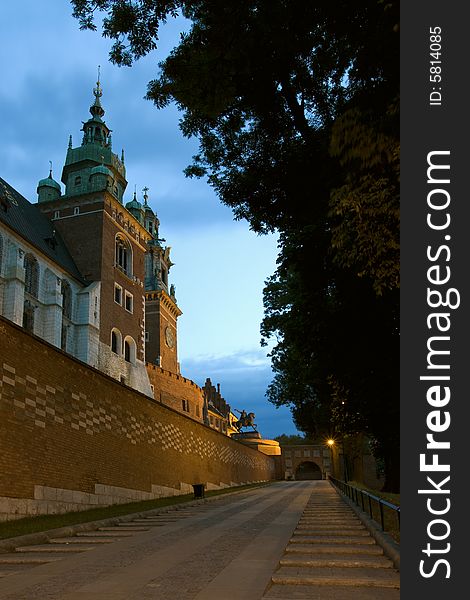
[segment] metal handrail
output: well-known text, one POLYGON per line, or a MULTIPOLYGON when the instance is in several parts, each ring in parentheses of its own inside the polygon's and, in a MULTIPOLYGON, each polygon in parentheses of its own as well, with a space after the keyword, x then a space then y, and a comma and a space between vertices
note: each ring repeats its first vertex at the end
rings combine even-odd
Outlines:
POLYGON ((389 502, 362 489, 352 486, 345 482, 329 476, 330 481, 356 504, 362 507, 363 512, 366 512, 364 499, 368 499, 368 511, 370 516, 374 521, 379 522, 373 517, 372 501, 376 501, 379 505, 380 517, 380 524, 383 532, 385 531, 384 520, 384 506, 396 512, 398 523, 398 530, 400 530, 400 507, 389 502), (358 494, 360 494, 360 502, 358 499, 358 494))

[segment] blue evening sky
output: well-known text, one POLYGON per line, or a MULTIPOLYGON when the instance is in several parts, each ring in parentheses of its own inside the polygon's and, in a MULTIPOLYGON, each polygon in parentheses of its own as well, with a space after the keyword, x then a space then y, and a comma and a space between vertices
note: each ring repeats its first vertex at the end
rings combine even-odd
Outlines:
POLYGON ((97 33, 80 30, 68 0, 17 0, 0 4, 0 65, 2 76, 0 92, 1 140, 0 149, 0 175, 31 202, 36 202, 37 180, 47 176, 51 159, 55 179, 59 181, 70 133, 75 147, 81 143, 81 122, 87 120, 97 73, 97 65, 101 65, 102 104, 106 112, 104 119, 113 132, 113 151, 119 155, 124 147, 128 186, 124 201, 131 200, 135 186, 140 200, 143 186, 149 187, 149 202, 160 218, 160 234, 171 248, 172 268, 169 281, 175 284, 178 303, 183 313, 179 320, 179 356, 182 374, 202 386, 208 376, 215 383, 220 383, 223 396, 232 407, 255 412, 257 425, 263 437, 270 438, 282 433, 297 433, 287 408, 276 409, 263 395, 272 377, 267 350, 260 346, 259 326, 263 316, 262 295, 265 280, 274 272, 277 253, 277 236, 258 236, 249 230, 247 222, 234 222, 231 210, 222 205, 204 180, 186 179, 182 171, 197 151, 197 141, 183 138, 178 126, 180 116, 173 106, 160 111, 144 98, 148 81, 156 76, 159 62, 176 43, 185 22, 171 20, 161 33, 159 49, 130 68, 119 68, 108 62, 110 42, 97 33))

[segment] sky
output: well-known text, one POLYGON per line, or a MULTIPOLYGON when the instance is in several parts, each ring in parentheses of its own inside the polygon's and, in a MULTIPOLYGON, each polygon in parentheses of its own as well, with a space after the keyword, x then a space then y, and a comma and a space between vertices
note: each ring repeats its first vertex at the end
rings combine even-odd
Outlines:
POLYGON ((287 407, 276 408, 265 399, 265 391, 273 375, 267 349, 260 346, 260 323, 263 317, 262 292, 265 280, 276 271, 277 235, 259 236, 250 231, 246 221, 234 221, 231 209, 222 205, 206 181, 186 178, 182 172, 198 149, 197 140, 184 138, 177 125, 181 116, 173 105, 160 111, 144 98, 148 82, 158 74, 158 64, 173 47, 187 24, 183 19, 171 20, 161 32, 158 49, 129 68, 112 65, 107 59, 111 42, 102 38, 99 32, 80 31, 68 0, 17 0, 0 4, 0 65, 2 76, 0 92, 0 175, 31 202, 37 202, 36 183, 49 174, 49 160, 53 165, 53 176, 59 182, 70 134, 75 147, 80 145, 82 121, 88 120, 99 64, 105 122, 112 129, 113 151, 120 156, 123 147, 128 183, 124 202, 130 201, 135 188, 141 201, 144 186, 149 188, 149 203, 160 219, 160 235, 171 248, 172 267, 169 281, 175 285, 178 304, 183 313, 178 322, 178 351, 182 374, 201 386, 209 376, 213 384, 220 383, 222 395, 232 408, 255 412, 258 429, 264 438, 298 433, 287 407))

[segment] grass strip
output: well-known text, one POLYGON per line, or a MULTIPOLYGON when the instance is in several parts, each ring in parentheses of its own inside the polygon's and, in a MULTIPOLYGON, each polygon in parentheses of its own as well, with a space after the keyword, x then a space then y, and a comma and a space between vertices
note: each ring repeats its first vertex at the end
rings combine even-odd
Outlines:
MULTIPOLYGON (((123 504, 118 504, 81 511, 58 514, 41 515, 8 521, 0 522, 0 539, 6 539, 28 534, 42 532, 58 528, 105 519, 162 508, 173 505, 194 501, 194 494, 188 494, 123 504)), ((236 492, 248 490, 268 485, 272 482, 267 482, 260 484, 252 484, 207 491, 205 493, 205 498, 236 492)))

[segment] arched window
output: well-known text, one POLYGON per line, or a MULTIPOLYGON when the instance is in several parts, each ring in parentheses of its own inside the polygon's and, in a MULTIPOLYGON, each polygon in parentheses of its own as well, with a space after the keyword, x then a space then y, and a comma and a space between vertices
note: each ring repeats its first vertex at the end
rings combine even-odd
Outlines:
POLYGON ((23 328, 30 333, 34 333, 34 314, 35 308, 33 304, 28 300, 24 300, 23 319, 23 328))
POLYGON ((37 260, 32 254, 27 254, 24 259, 25 279, 25 292, 36 298, 38 297, 39 285, 39 265, 37 260))
POLYGON ((132 337, 127 336, 124 341, 124 357, 126 361, 135 364, 136 360, 136 344, 132 337))
POLYGON ((126 238, 119 234, 116 236, 115 251, 115 261, 116 267, 123 271, 126 275, 131 276, 132 274, 132 250, 130 244, 126 238))
POLYGON ((62 280, 61 283, 62 305, 62 314, 61 337, 61 349, 65 351, 67 350, 67 345, 68 331, 72 314, 72 292, 70 284, 66 280, 62 280))
POLYGON ((111 333, 111 348, 112 352, 116 354, 121 355, 122 349, 122 336, 119 330, 114 328, 111 333))
POLYGON ((67 280, 62 280, 61 284, 62 304, 62 308, 63 316, 67 318, 67 319, 71 319, 72 313, 72 292, 70 284, 67 280))

